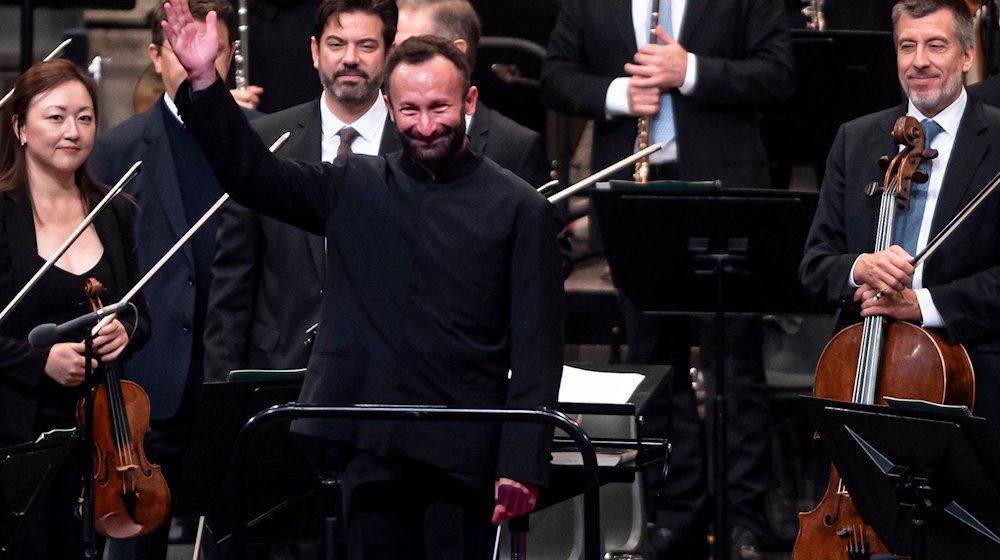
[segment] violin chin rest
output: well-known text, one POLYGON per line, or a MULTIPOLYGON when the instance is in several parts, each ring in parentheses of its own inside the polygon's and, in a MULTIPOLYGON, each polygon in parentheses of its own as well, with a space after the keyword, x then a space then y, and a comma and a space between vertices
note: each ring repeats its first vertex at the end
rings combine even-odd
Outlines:
POLYGON ((117 511, 106 514, 95 521, 95 528, 98 533, 109 538, 120 539, 132 538, 146 532, 144 526, 135 523, 133 519, 124 511, 117 511))

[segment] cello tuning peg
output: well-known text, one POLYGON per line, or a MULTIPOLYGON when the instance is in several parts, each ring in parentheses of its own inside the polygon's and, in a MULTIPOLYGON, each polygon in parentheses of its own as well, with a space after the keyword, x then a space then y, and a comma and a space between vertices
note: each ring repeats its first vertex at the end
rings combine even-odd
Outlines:
POLYGON ((867 185, 865 189, 865 193, 870 197, 874 196, 877 193, 881 186, 880 182, 874 181, 867 185))
POLYGON ((918 183, 925 183, 928 179, 927 173, 921 170, 918 170, 913 173, 912 177, 912 181, 918 183))
POLYGON ((887 169, 888 169, 891 160, 890 160, 889 156, 885 155, 884 155, 879 158, 878 163, 880 167, 883 171, 887 169))
POLYGON ((936 158, 938 155, 938 151, 935 149, 925 149, 922 155, 923 159, 927 160, 936 158))

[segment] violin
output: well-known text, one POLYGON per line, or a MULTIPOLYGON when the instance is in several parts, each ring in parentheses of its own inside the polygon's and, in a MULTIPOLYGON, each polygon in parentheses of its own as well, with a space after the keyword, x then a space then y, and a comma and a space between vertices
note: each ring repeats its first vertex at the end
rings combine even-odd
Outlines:
MULTIPOLYGON (((170 510, 170 492, 159 466, 149 462, 144 454, 143 437, 149 430, 150 406, 148 395, 137 383, 122 380, 116 363, 98 366, 104 375, 104 381, 93 389, 93 406, 92 427, 94 447, 93 489, 95 528, 96 532, 108 538, 123 539, 146 534, 158 528, 168 517, 170 510)), ((92 310, 103 307, 98 293, 104 288, 95 278, 87 278, 85 291, 92 310)), ((80 425, 85 425, 85 399, 81 398, 77 405, 77 418, 80 425)))
MULTIPOLYGON (((950 344, 937 332, 903 321, 895 321, 879 316, 872 316, 837 333, 823 351, 816 369, 814 393, 817 397, 857 403, 885 405, 885 396, 924 400, 936 403, 973 407, 975 391, 974 371, 967 352, 960 344, 950 344)), ((857 510, 836 469, 832 467, 825 495, 812 511, 800 513, 800 526, 792 556, 792 560, 853 560, 889 552, 857 510)), ((873 183, 866 191, 869 196, 881 195, 875 250, 880 251, 890 248, 896 208, 908 204, 911 181, 924 182, 929 178, 919 167, 922 162, 936 157, 936 150, 925 149, 925 134, 919 122, 911 117, 902 117, 895 123, 892 136, 904 148, 891 159, 885 156, 879 162, 886 171, 882 184, 873 183)))

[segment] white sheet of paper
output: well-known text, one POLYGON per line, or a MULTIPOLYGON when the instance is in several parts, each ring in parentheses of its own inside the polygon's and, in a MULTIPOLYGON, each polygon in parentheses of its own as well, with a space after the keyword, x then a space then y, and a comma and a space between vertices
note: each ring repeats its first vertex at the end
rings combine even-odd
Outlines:
POLYGON ((568 366, 564 366, 559 395, 559 402, 614 404, 626 404, 635 390, 645 377, 639 373, 616 373, 585 370, 568 366))

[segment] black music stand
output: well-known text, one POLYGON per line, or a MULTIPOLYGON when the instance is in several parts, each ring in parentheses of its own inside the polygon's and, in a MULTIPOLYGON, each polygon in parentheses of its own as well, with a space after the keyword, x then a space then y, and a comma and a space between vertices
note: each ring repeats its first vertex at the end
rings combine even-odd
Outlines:
POLYGON ((6 557, 25 520, 29 517, 37 499, 44 491, 64 462, 77 439, 75 430, 60 430, 45 433, 35 442, 29 442, 0 449, 0 557, 6 557))
MULTIPOLYGON (((818 193, 748 189, 722 189, 719 185, 694 188, 687 184, 667 181, 642 184, 616 181, 598 184, 592 196, 614 284, 647 316, 714 314, 717 334, 716 372, 725 372, 725 313, 820 313, 823 309, 806 298, 798 279, 798 268, 818 199, 818 193)), ((715 375, 714 388, 713 489, 715 493, 714 550, 716 559, 728 556, 728 528, 726 508, 726 389, 723 375, 715 375)))
POLYGON ((995 438, 984 418, 841 402, 804 396, 807 411, 859 511, 892 553, 920 560, 927 558, 998 558, 1000 553, 1000 455, 996 450, 995 438))

